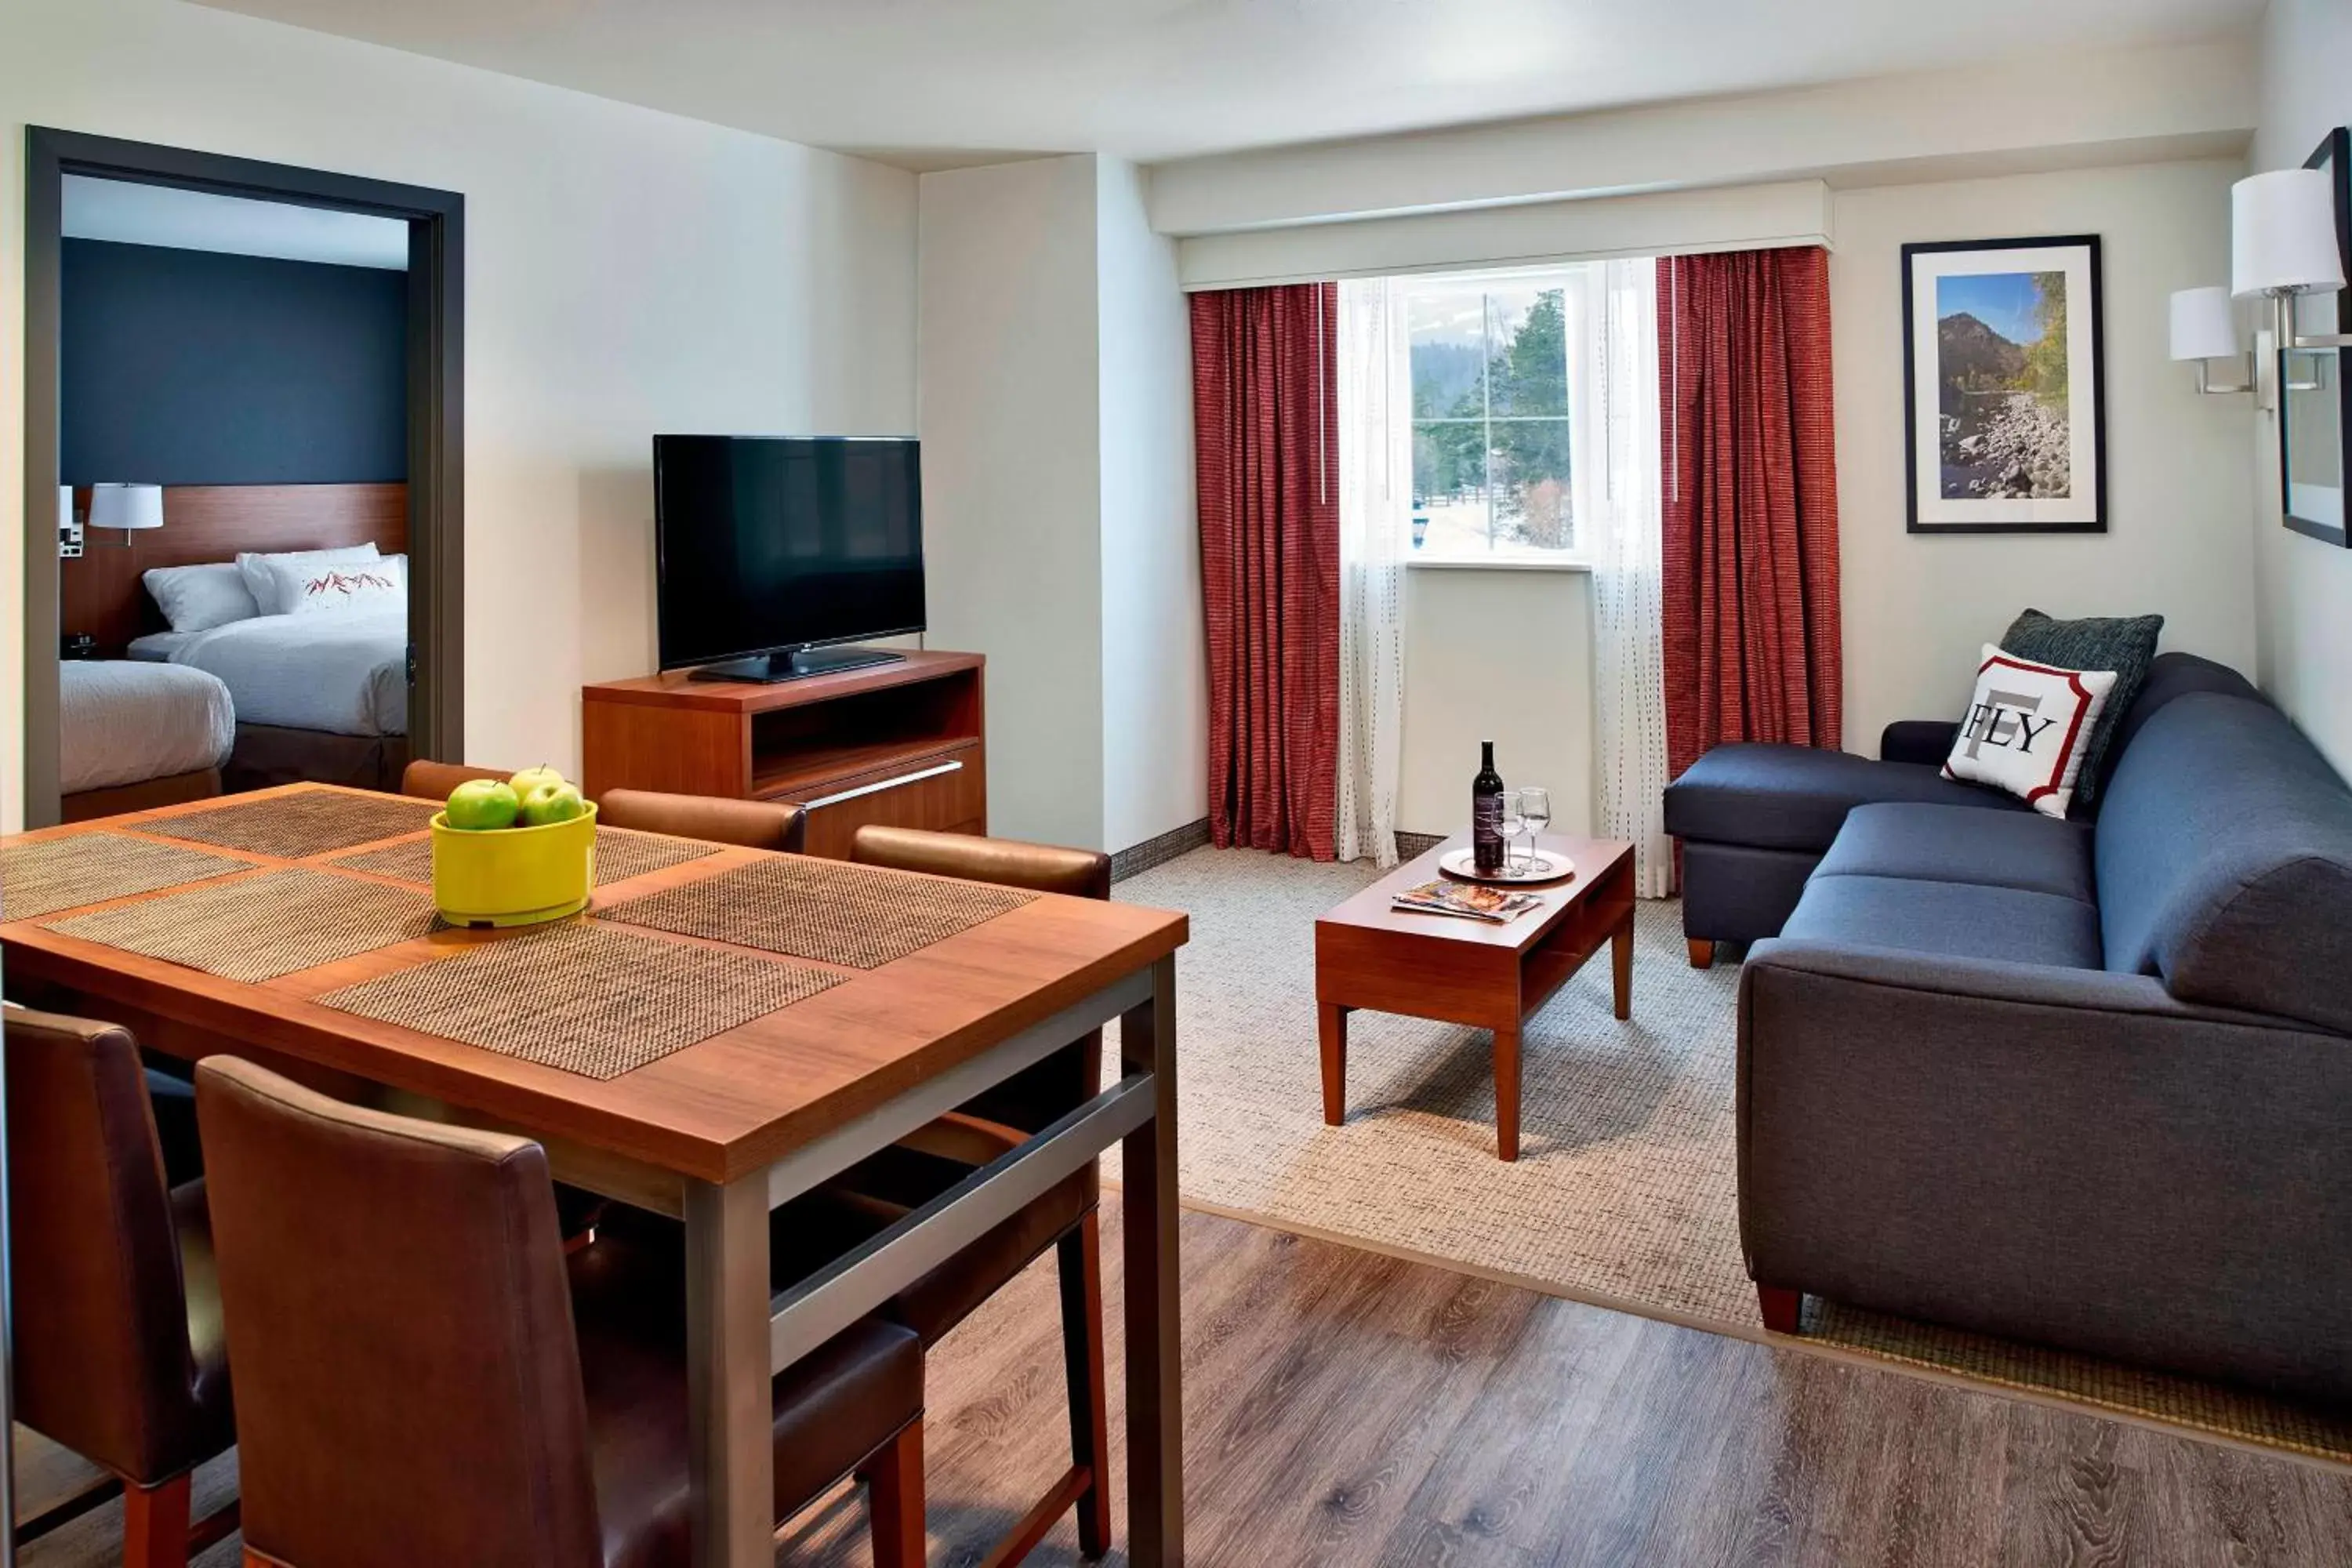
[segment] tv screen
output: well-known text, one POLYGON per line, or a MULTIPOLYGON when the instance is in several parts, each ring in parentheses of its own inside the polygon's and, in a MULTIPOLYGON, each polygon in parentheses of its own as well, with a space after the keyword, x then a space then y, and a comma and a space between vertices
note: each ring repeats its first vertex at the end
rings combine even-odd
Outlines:
POLYGON ((911 438, 656 437, 658 659, 664 670, 798 647, 920 631, 925 627, 918 443, 911 438))

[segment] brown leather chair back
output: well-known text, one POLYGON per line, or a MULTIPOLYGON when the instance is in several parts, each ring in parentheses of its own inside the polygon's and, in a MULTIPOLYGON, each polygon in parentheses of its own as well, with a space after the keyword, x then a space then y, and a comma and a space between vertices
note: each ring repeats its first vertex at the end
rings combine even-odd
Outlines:
MULTIPOLYGON (((1111 885, 1109 856, 1095 851, 973 836, 876 825, 860 827, 852 839, 851 858, 854 862, 1066 895, 1108 900, 1111 885)), ((1100 1092, 1102 1036, 1098 1029, 983 1093, 961 1109, 971 1113, 1034 1134, 1100 1092)))
POLYGON ((407 764, 402 775, 401 794, 412 797, 444 802, 459 784, 478 780, 507 780, 516 770, 502 770, 419 759, 407 764))
POLYGON ((152 1486, 195 1463, 196 1417, 186 1292, 162 1153, 136 1044, 119 1026, 11 1007, 5 1011, 5 1041, 14 1280, 16 1415, 27 1425, 134 1482, 152 1486))
POLYGON ((799 806, 780 803, 617 788, 606 791, 598 800, 598 819, 601 825, 776 851, 800 853, 805 840, 805 816, 799 806))
POLYGON ((1071 896, 1108 900, 1111 892, 1111 858, 1099 852, 975 836, 880 826, 859 827, 852 841, 852 861, 1071 896))
POLYGON ((216 1055, 198 1066, 196 1082, 231 1358, 236 1368, 244 1528, 250 1549, 294 1568, 396 1568, 463 1563, 471 1568, 601 1568, 602 1557, 577 1344, 545 1152, 526 1139, 412 1121, 335 1102, 244 1061, 216 1055))

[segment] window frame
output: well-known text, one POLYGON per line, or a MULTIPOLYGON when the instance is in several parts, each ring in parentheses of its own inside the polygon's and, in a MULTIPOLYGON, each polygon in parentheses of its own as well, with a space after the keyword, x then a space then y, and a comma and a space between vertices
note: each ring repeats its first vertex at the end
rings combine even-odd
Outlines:
MULTIPOLYGON (((1534 285, 1538 293, 1559 289, 1565 296, 1573 287, 1580 261, 1564 260, 1542 265, 1397 275, 1402 331, 1397 334, 1398 351, 1405 356, 1404 384, 1412 386, 1412 335, 1409 325, 1415 295, 1476 290, 1481 305, 1480 415, 1475 418, 1448 416, 1407 417, 1409 444, 1427 426, 1476 424, 1486 430, 1484 494, 1487 510, 1488 545, 1483 550, 1416 548, 1409 535, 1415 507, 1407 508, 1407 536, 1401 543, 1401 556, 1406 566, 1452 570, 1475 569, 1591 571, 1588 547, 1571 515, 1571 543, 1557 547, 1495 543, 1495 426, 1510 424, 1565 426, 1570 437, 1570 491, 1573 488, 1575 409, 1564 405, 1560 414, 1495 414, 1490 372, 1496 350, 1494 292, 1511 284, 1534 285)), ((1564 380, 1574 382, 1564 363, 1564 380)), ((1573 352, 1573 343, 1564 343, 1564 352, 1573 352)))

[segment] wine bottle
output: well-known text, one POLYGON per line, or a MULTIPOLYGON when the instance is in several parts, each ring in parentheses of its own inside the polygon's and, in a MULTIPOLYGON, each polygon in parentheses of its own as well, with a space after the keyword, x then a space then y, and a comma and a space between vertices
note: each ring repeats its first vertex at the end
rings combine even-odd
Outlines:
POLYGON ((1482 741, 1482 764, 1473 782, 1472 816, 1473 858, 1475 869, 1483 875, 1501 872, 1505 862, 1505 847, 1501 830, 1504 784, 1495 766, 1495 742, 1482 741))

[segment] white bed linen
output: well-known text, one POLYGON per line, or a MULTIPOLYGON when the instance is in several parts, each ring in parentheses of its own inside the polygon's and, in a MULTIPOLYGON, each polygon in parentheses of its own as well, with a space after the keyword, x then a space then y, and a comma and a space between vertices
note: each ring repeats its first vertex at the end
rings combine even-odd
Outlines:
POLYGON ((216 676, 229 687, 238 721, 366 736, 405 735, 407 717, 406 606, 383 610, 258 616, 197 632, 149 634, 129 645, 133 658, 194 667, 216 676))
POLYGON ((69 795, 218 767, 229 758, 236 717, 229 689, 221 679, 194 668, 126 661, 60 660, 60 790, 69 795))

